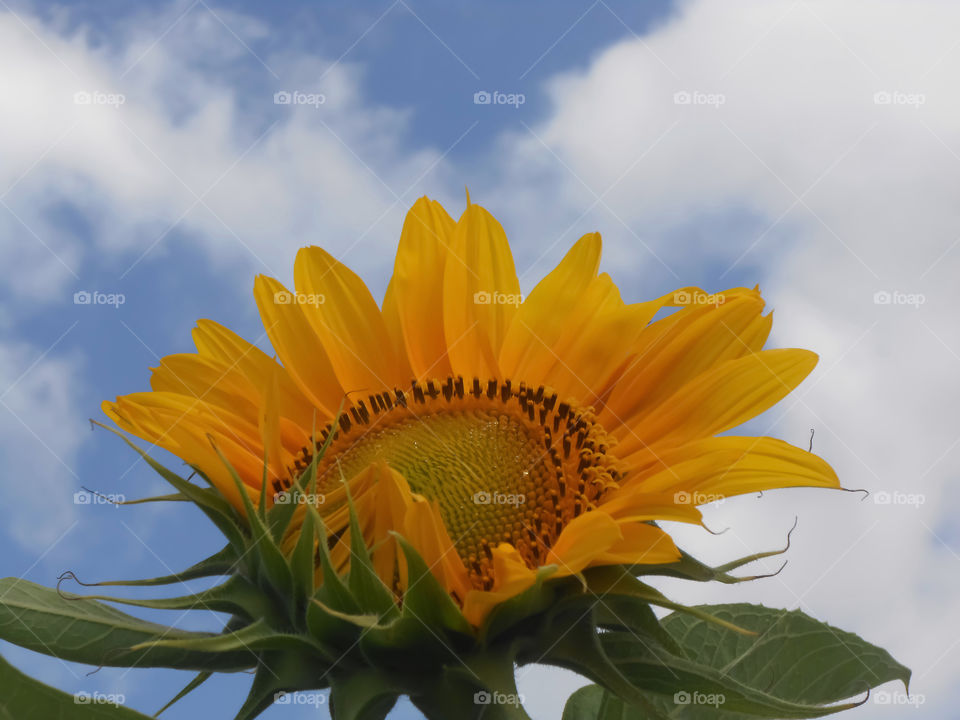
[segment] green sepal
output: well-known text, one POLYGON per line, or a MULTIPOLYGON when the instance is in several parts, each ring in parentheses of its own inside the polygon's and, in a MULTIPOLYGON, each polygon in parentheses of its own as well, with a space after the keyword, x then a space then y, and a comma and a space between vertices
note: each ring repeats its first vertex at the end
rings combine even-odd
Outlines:
MULTIPOLYGON (((333 439, 333 433, 329 433, 320 449, 312 454, 310 464, 295 480, 291 490, 299 491, 307 495, 312 495, 316 493, 318 463, 325 453, 333 439), (303 482, 306 477, 307 482, 303 482)), ((267 522, 274 537, 278 543, 282 542, 293 518, 298 503, 289 502, 287 503, 275 503, 267 512, 267 522)), ((316 438, 315 427, 311 437, 316 438)))
POLYGON ((407 588, 403 596, 400 616, 378 624, 363 633, 360 644, 364 654, 380 663, 384 662, 402 667, 407 658, 414 656, 423 661, 430 659, 434 662, 455 661, 457 654, 475 645, 475 633, 460 609, 430 571, 420 554, 399 534, 393 533, 404 555, 407 565, 407 588))
POLYGON ((396 599, 391 591, 381 580, 374 570, 370 553, 362 533, 352 497, 347 488, 347 500, 349 507, 350 547, 351 551, 350 566, 347 576, 347 584, 364 613, 374 613, 389 621, 400 615, 396 599))
POLYGON ((556 564, 538 568, 534 584, 525 591, 495 607, 484 621, 479 632, 481 644, 488 645, 505 632, 550 607, 560 591, 561 583, 547 581, 557 570, 556 564))
POLYGON ((78 695, 72 695, 46 685, 24 674, 0 657, 0 687, 4 688, 0 696, 0 718, 7 720, 18 720, 32 718, 69 718, 73 720, 150 720, 147 716, 121 705, 78 702, 78 695))
POLYGON ((781 549, 751 554, 716 567, 709 566, 682 550, 680 560, 667 564, 626 566, 629 573, 633 575, 659 575, 703 582, 719 582, 727 584, 737 584, 776 575, 778 572, 746 576, 735 576, 728 574, 733 570, 762 559, 784 555, 790 548, 791 536, 796 527, 796 522, 788 533, 785 547, 781 549))
MULTIPOLYGON (((281 597, 289 597, 292 591, 293 580, 290 568, 280 548, 267 527, 264 519, 252 503, 244 483, 236 471, 219 449, 211 436, 209 440, 216 453, 227 469, 241 498, 245 511, 251 537, 252 548, 256 550, 256 557, 259 561, 257 570, 268 581, 281 597)), ((262 499, 266 489, 260 493, 262 499)))
POLYGON ((405 692, 405 686, 396 682, 396 678, 375 668, 369 668, 342 675, 336 675, 332 678, 330 694, 331 716, 339 720, 383 720, 394 706, 399 696, 405 692))
POLYGON ((308 601, 313 595, 315 590, 316 566, 315 561, 318 539, 316 531, 316 522, 313 513, 305 513, 299 536, 292 552, 289 557, 289 562, 293 584, 293 590, 289 604, 294 618, 302 618, 308 601))
POLYGON ((211 652, 200 649, 165 647, 144 647, 158 640, 183 641, 215 639, 216 635, 185 631, 146 621, 94 600, 78 601, 66 599, 55 590, 20 579, 7 578, 0 580, 0 638, 25 648, 66 660, 100 666, 127 667, 161 667, 191 670, 237 671, 251 667, 256 660, 245 649, 229 652, 211 652))
POLYGON ((431 627, 438 627, 472 637, 475 633, 458 606, 432 573, 419 553, 403 536, 393 533, 406 559, 408 579, 402 602, 402 616, 415 619, 431 627))
POLYGON ((263 592, 240 575, 234 575, 229 577, 221 584, 188 596, 149 599, 127 598, 99 595, 77 595, 60 592, 61 596, 70 601, 96 601, 116 603, 153 609, 178 610, 202 609, 242 616, 250 620, 278 615, 272 600, 265 596, 263 592))
POLYGON ((133 650, 161 648, 178 649, 211 653, 254 652, 269 650, 293 650, 306 653, 313 653, 331 662, 337 656, 316 642, 303 636, 291 633, 277 632, 266 620, 258 620, 235 630, 216 635, 206 635, 199 637, 171 638, 160 638, 143 642, 133 647, 133 650))
POLYGON ((670 600, 659 591, 637 579, 624 566, 604 566, 590 569, 583 573, 589 591, 595 596, 614 595, 626 595, 634 597, 653 605, 692 615, 702 620, 715 623, 730 630, 749 635, 753 633, 721 619, 714 617, 699 607, 690 607, 670 600))
POLYGON ((309 653, 304 654, 295 650, 264 652, 256 669, 252 685, 243 705, 236 715, 234 720, 252 720, 274 703, 280 693, 323 689, 329 686, 328 666, 318 665, 314 656, 309 653))
POLYGON ((219 576, 227 576, 236 572, 239 562, 235 547, 228 545, 213 555, 199 562, 179 573, 147 579, 112 581, 102 581, 90 583, 82 581, 71 571, 67 571, 57 578, 61 581, 68 578, 85 587, 108 587, 112 586, 133 587, 179 584, 195 579, 219 576))
POLYGON ((214 673, 206 671, 199 673, 182 689, 169 701, 154 714, 154 718, 159 716, 168 709, 180 700, 192 692, 209 679, 214 673))
POLYGON ((130 447, 156 472, 177 490, 188 498, 217 526, 231 544, 238 546, 244 545, 244 531, 238 523, 235 511, 221 494, 211 489, 201 488, 178 476, 155 460, 119 431, 99 422, 91 420, 92 423, 118 436, 130 447))
MULTIPOLYGON (((577 606, 566 608, 559 606, 551 611, 547 622, 536 644, 522 652, 518 659, 519 663, 536 662, 550 664, 572 670, 599 684, 616 695, 643 710, 643 720, 665 720, 667 715, 656 710, 642 689, 631 682, 607 654, 601 640, 591 607, 584 611, 577 606)), ((631 632, 631 636, 636 644, 656 657, 654 648, 659 649, 654 639, 631 632)), ((669 654, 661 649, 659 657, 660 662, 668 660, 669 654)))

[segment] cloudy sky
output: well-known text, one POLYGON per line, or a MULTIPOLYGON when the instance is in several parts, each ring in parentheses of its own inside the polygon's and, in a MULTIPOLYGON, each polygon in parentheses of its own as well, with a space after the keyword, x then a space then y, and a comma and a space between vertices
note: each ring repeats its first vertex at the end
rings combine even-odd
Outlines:
MULTIPOLYGON (((133 498, 164 490, 161 482, 115 438, 88 428, 101 399, 143 389, 159 356, 192 350, 189 331, 198 317, 211 317, 264 344, 251 291, 256 272, 289 280, 297 247, 320 243, 361 273, 379 298, 385 288, 404 211, 424 193, 460 214, 465 189, 501 219, 512 242, 523 289, 528 291, 582 233, 604 234, 604 264, 630 302, 693 283, 712 290, 759 283, 776 315, 771 345, 814 349, 821 365, 796 393, 746 429, 805 445, 814 428, 814 449, 833 464, 846 487, 870 489, 871 496, 796 490, 742 498, 707 509, 707 523, 723 536, 685 527, 676 532, 689 549, 714 562, 778 546, 797 517, 788 566, 778 577, 730 588, 663 583, 664 590, 687 602, 748 601, 804 610, 887 648, 914 671, 912 705, 871 703, 854 712, 859 718, 956 717, 960 660, 960 533, 954 517, 960 512, 960 323, 960 93, 960 6, 948 1, 766 0, 635 3, 614 1, 473 5, 407 0, 352 6, 291 2, 279 7, 197 0, 168 3, 78 2, 59 5, 0 0, 0 404, 0 498, 6 510, 0 573, 49 584, 66 568, 89 580, 136 577, 182 568, 219 547, 216 534, 190 508, 75 504, 81 486, 133 498), (293 93, 297 103, 277 103, 277 93, 293 93)), ((86 669, 2 645, 2 653, 32 674, 63 689, 123 693, 133 707, 152 713, 187 680, 177 672, 86 669)), ((536 720, 555 718, 577 678, 524 668, 520 687, 536 720)), ((237 707, 248 677, 213 680, 168 713, 174 720, 237 707)), ((324 717, 326 709, 274 707, 264 717, 324 717)), ((185 628, 209 627, 209 616, 178 619, 185 628)), ((403 703, 391 717, 417 716, 403 703)))

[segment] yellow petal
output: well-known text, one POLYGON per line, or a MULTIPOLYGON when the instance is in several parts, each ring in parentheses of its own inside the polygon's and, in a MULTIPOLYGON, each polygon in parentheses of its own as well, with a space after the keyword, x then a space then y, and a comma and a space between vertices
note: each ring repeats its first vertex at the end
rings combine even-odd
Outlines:
POLYGON ((652 408, 702 373, 726 361, 760 350, 770 327, 770 317, 760 317, 765 304, 759 294, 750 292, 727 299, 723 294, 713 295, 719 304, 692 306, 676 313, 668 321, 661 321, 652 326, 638 342, 637 354, 616 384, 602 414, 604 420, 613 424, 617 418, 630 418, 645 408, 652 408))
POLYGON ((586 567, 596 558, 616 544, 623 537, 620 526, 613 518, 601 511, 586 512, 575 518, 567 524, 548 553, 544 564, 558 564, 557 577, 578 573, 586 567))
POLYGON ((478 628, 493 608, 528 589, 536 580, 537 573, 528 567, 516 549, 508 543, 502 543, 492 549, 492 559, 494 586, 491 591, 469 590, 463 604, 463 612, 467 620, 478 628))
POLYGON ((599 506, 598 511, 607 514, 622 524, 627 521, 636 522, 663 520, 696 523, 700 523, 703 517, 697 508, 668 492, 657 492, 640 483, 615 490, 605 497, 603 503, 599 506))
POLYGON ((675 562, 681 558, 680 553, 672 539, 666 532, 652 525, 644 523, 629 523, 621 526, 622 538, 596 557, 591 564, 595 566, 617 564, 663 564, 675 562))
POLYGON ((414 501, 407 510, 403 535, 420 554, 433 574, 442 585, 462 602, 470 588, 469 576, 460 556, 457 552, 444 524, 436 501, 430 501, 414 495, 414 501))
POLYGON ((725 436, 700 440, 664 452, 653 466, 631 478, 622 492, 631 492, 635 488, 651 493, 672 493, 683 501, 693 503, 707 502, 724 497, 779 488, 804 486, 838 488, 840 484, 835 472, 823 459, 812 453, 775 438, 762 437, 725 436))
POLYGON ((540 281, 521 305, 510 325, 501 350, 499 363, 505 378, 544 378, 546 372, 558 362, 553 347, 566 329, 568 318, 577 308, 590 283, 597 275, 602 245, 599 233, 590 233, 582 237, 567 253, 555 269, 540 281))
POLYGON ((443 326, 443 276, 452 234, 456 224, 438 202, 422 197, 413 206, 406 217, 401 234, 393 274, 384 303, 384 316, 391 334, 402 338, 402 347, 416 378, 445 377, 451 374, 443 326), (394 321, 397 325, 396 329, 389 327, 394 321))
POLYGON ((501 225, 482 207, 471 203, 466 209, 453 232, 443 277, 443 307, 445 336, 453 372, 468 378, 477 377, 484 380, 501 376, 498 359, 506 333, 515 315, 521 298, 519 285, 508 241, 501 225))
POLYGON ((344 398, 344 394, 327 353, 305 316, 301 304, 291 300, 296 296, 288 291, 278 280, 260 274, 255 280, 254 295, 266 333, 284 366, 300 391, 322 414, 315 420, 318 427, 335 416, 344 398))
POLYGON ((342 387, 348 392, 373 392, 407 386, 413 374, 405 357, 397 357, 379 308, 362 279, 320 247, 308 247, 300 250, 297 255, 294 274, 296 288, 309 302, 303 306, 304 314, 324 347, 342 387))
POLYGON ((655 458, 658 450, 718 434, 749 420, 773 406, 795 388, 813 369, 818 359, 815 353, 799 349, 777 349, 763 351, 725 362, 699 375, 657 406, 642 410, 634 418, 625 418, 626 430, 618 429, 624 436, 616 450, 616 454, 638 467, 655 458))
MULTIPOLYGON (((192 334, 200 357, 215 361, 242 374, 261 393, 278 365, 276 361, 258 348, 227 328, 211 320, 199 320, 192 334)), ((310 428, 314 414, 314 408, 298 389, 292 380, 283 373, 278 377, 279 387, 278 401, 281 415, 288 418, 305 428, 310 428)))

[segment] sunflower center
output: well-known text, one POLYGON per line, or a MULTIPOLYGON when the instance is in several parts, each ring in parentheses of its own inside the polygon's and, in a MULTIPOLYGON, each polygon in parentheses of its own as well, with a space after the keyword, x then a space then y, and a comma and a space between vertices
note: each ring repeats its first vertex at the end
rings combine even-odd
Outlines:
MULTIPOLYGON (((482 383, 476 378, 469 386, 459 377, 413 384, 409 393, 400 390, 369 396, 369 406, 362 400, 341 416, 338 427, 323 432, 335 431, 334 439, 318 467, 320 487, 357 475, 376 461, 383 461, 406 478, 412 491, 438 503, 447 531, 478 587, 491 585, 490 550, 502 541, 514 545, 532 568, 539 565, 569 520, 592 508, 608 488, 618 486, 619 475, 607 450, 612 441, 589 410, 558 401, 555 393, 506 380, 482 383)), ((308 451, 297 468, 298 472, 310 461, 308 451)))

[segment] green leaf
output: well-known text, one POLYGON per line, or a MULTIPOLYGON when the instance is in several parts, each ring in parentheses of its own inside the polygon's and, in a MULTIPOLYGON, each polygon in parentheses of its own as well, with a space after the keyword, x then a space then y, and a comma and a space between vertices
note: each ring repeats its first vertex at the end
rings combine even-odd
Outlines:
POLYGON ((140 667, 162 667, 193 670, 237 671, 251 667, 256 661, 248 652, 211 653, 200 650, 161 648, 133 650, 134 646, 163 639, 176 640, 206 639, 217 636, 205 633, 188 632, 145 621, 94 600, 69 600, 60 595, 56 590, 15 578, 0 579, 0 638, 31 650, 63 659, 99 666, 140 667))
POLYGON ((574 692, 567 701, 562 714, 562 720, 645 720, 644 715, 637 709, 629 705, 619 698, 598 685, 588 685, 574 692))
POLYGON ((0 686, 4 689, 0 695, 0 720, 23 720, 27 718, 44 718, 44 720, 150 720, 147 716, 120 705, 97 702, 83 702, 84 696, 68 694, 44 684, 22 673, 0 657, 0 686))
MULTIPOLYGON (((858 703, 835 704, 892 680, 909 681, 910 672, 884 651, 851 634, 831 627, 797 611, 783 611, 751 605, 700 606, 698 610, 756 633, 750 637, 685 613, 673 613, 662 621, 663 627, 683 650, 685 657, 669 656, 654 657, 650 637, 643 642, 632 633, 608 632, 598 638, 604 654, 634 686, 644 690, 646 699, 663 715, 692 720, 738 720, 742 718, 798 718, 819 717, 855 707, 858 703)), ((619 698, 600 688, 580 690, 571 698, 563 720, 619 720, 648 718, 644 712, 630 706, 624 692, 619 698)))
POLYGON ((691 660, 721 668, 728 677, 763 688, 766 692, 792 702, 808 704, 822 704, 836 702, 859 694, 890 681, 899 680, 908 689, 911 671, 899 663, 886 651, 868 643, 853 633, 840 630, 813 618, 798 610, 788 611, 747 604, 701 606, 707 612, 758 633, 756 637, 745 637, 676 613, 664 618, 663 625, 683 646, 691 660))

